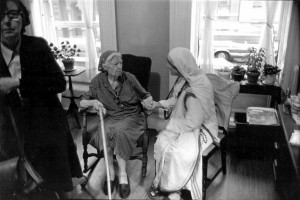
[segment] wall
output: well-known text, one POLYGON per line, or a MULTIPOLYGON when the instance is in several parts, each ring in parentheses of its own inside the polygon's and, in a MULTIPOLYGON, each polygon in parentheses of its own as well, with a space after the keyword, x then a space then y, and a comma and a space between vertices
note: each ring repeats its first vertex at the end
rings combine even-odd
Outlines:
POLYGON ((169 1, 161 0, 116 0, 116 10, 117 40, 118 50, 122 53, 126 53, 141 56, 146 56, 152 58, 152 66, 151 70, 155 74, 150 81, 149 91, 153 94, 154 100, 163 99, 167 96, 169 89, 169 74, 167 68, 165 67, 166 63, 166 57, 169 50, 169 1))

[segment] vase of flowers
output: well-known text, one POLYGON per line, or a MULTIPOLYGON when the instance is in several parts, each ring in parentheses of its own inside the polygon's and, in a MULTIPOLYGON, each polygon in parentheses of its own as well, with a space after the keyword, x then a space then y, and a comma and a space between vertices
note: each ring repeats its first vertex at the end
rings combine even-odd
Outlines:
POLYGON ((246 63, 245 63, 247 66, 247 79, 248 83, 257 83, 259 77, 261 73, 260 72, 261 68, 265 65, 266 56, 265 58, 265 51, 263 48, 257 49, 253 47, 251 47, 250 49, 249 47, 249 52, 246 56, 246 63))
POLYGON ((82 51, 79 49, 78 49, 76 44, 72 45, 68 42, 70 41, 65 41, 61 42, 61 47, 54 46, 53 42, 49 44, 51 51, 52 52, 55 59, 57 59, 61 60, 63 64, 65 69, 63 70, 67 71, 71 71, 75 69, 74 68, 75 59, 72 57, 76 55, 79 56, 79 54, 78 53, 82 51))
POLYGON ((280 73, 281 69, 278 68, 278 66, 274 66, 270 64, 265 64, 263 68, 264 83, 267 84, 274 84, 276 80, 276 76, 280 73))
POLYGON ((234 81, 238 81, 239 82, 243 80, 244 80, 244 76, 246 72, 246 70, 241 66, 237 65, 233 67, 232 72, 232 78, 234 81))

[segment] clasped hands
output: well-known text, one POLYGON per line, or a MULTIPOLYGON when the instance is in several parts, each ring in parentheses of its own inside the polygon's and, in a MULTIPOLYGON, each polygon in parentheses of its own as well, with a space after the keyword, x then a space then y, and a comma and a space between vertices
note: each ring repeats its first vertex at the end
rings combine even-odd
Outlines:
POLYGON ((145 109, 150 111, 156 108, 159 108, 160 107, 160 103, 155 101, 154 102, 152 96, 151 96, 145 99, 141 102, 143 106, 145 109))
MULTIPOLYGON (((83 100, 80 102, 80 106, 83 107, 87 107, 92 106, 94 110, 99 111, 101 107, 103 114, 106 114, 106 110, 101 102, 97 100, 83 100)), ((141 102, 141 103, 146 110, 151 110, 155 108, 157 102, 153 101, 153 100, 152 96, 149 96, 141 102)))
POLYGON ((153 100, 152 96, 150 96, 148 97, 141 102, 141 103, 146 110, 152 110, 153 108, 153 100))

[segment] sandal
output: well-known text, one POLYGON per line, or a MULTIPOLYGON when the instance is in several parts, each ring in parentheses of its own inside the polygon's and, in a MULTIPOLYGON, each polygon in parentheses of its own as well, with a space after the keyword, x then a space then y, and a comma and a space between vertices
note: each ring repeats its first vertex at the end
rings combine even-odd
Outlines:
POLYGON ((153 199, 160 195, 160 191, 153 185, 152 185, 149 190, 148 194, 149 198, 153 199))
POLYGON ((181 194, 178 190, 178 192, 174 192, 169 194, 168 197, 168 199, 173 200, 180 200, 181 198, 181 194))

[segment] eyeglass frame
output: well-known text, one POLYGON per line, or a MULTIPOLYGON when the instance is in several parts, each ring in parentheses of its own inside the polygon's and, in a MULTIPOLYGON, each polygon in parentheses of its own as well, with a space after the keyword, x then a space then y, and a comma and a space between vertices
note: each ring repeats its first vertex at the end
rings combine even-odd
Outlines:
POLYGON ((119 107, 119 108, 123 109, 124 108, 124 104, 119 97, 120 96, 115 96, 114 101, 119 107))
POLYGON ((0 20, 1 18, 0 22, 1 21, 5 18, 6 15, 10 20, 17 19, 18 19, 19 16, 23 14, 24 13, 20 10, 10 10, 8 11, 7 11, 3 13, 0 14, 0 20), (16 15, 14 16, 11 15, 16 15))

